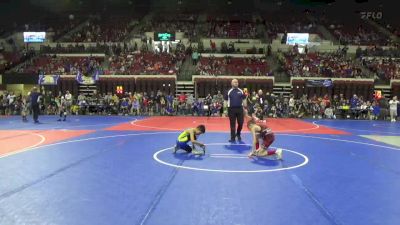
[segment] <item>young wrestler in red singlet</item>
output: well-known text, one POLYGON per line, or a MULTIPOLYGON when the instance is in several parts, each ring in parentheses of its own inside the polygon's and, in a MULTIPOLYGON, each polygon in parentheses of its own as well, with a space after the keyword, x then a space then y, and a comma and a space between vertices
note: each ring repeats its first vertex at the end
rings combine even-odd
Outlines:
POLYGON ((268 149, 274 141, 275 140, 275 136, 271 129, 268 127, 265 121, 262 121, 257 118, 253 116, 247 116, 247 126, 250 131, 251 131, 253 139, 253 146, 252 150, 249 154, 248 156, 250 157, 255 156, 261 157, 270 156, 274 156, 278 159, 282 159, 282 149, 279 148, 275 150, 269 149, 268 149))

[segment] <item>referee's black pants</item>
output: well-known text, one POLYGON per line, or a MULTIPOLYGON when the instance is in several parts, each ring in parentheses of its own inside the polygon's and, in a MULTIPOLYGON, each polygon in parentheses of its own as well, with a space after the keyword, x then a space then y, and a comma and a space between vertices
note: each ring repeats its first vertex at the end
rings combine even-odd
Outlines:
POLYGON ((39 113, 40 111, 39 104, 32 104, 32 110, 33 118, 34 122, 38 122, 39 113))
POLYGON ((228 114, 230 122, 231 136, 231 140, 235 140, 236 136, 240 137, 241 135, 241 131, 243 126, 244 118, 243 108, 241 107, 229 107, 228 110, 228 114), (238 124, 237 129, 236 131, 235 127, 236 129, 236 120, 238 124))

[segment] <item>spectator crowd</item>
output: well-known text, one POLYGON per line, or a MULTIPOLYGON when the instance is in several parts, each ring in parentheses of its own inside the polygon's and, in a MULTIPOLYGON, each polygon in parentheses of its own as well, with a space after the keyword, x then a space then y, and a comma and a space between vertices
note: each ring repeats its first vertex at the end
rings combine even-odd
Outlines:
MULTIPOLYGON (((147 93, 145 92, 126 92, 120 95, 109 93, 97 93, 90 97, 81 94, 77 96, 72 96, 68 91, 65 93, 56 93, 44 92, 40 105, 41 113, 49 115, 57 115, 61 109, 63 99, 69 102, 67 110, 68 114, 79 115, 91 114, 106 115, 166 115, 173 116, 177 115, 206 116, 225 116, 227 111, 223 94, 219 91, 214 94, 209 94, 203 98, 196 98, 191 94, 181 93, 175 97, 172 93, 164 93, 160 91, 147 93)), ((286 97, 282 95, 277 96, 272 93, 265 93, 261 90, 248 93, 245 100, 248 111, 261 119, 270 117, 275 118, 296 118, 333 119, 340 118, 345 119, 388 120, 395 110, 399 116, 400 107, 396 97, 390 100, 383 97, 378 99, 377 98, 365 99, 361 96, 353 95, 350 99, 346 99, 342 94, 331 96, 326 95, 322 96, 310 96, 304 95, 296 99, 293 95, 286 97)), ((16 95, 12 92, 4 92, 0 94, 0 115, 20 115, 25 103, 29 105, 29 101, 26 96, 16 95)), ((394 123, 397 116, 392 116, 391 119, 394 123)))
POLYGON ((333 53, 327 53, 315 52, 311 53, 301 54, 295 51, 289 51, 291 52, 283 53, 283 57, 280 58, 283 63, 283 67, 290 76, 301 77, 328 77, 351 78, 365 78, 369 75, 362 72, 362 66, 358 61, 343 54, 337 52, 333 53))
POLYGON ((268 69, 266 59, 264 58, 251 57, 247 58, 236 58, 228 56, 224 57, 217 58, 217 57, 212 56, 208 57, 201 58, 197 66, 197 73, 201 75, 215 75, 213 76, 222 75, 240 75, 251 76, 249 75, 258 76, 268 76, 270 71, 268 69))

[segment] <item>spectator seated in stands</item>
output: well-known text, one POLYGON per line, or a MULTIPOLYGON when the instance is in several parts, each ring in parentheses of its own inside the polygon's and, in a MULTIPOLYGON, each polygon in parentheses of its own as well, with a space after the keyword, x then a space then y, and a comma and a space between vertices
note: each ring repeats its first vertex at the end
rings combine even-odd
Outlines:
POLYGON ((363 76, 361 68, 353 59, 348 58, 342 54, 334 53, 317 53, 300 54, 296 52, 291 52, 283 54, 285 57, 283 59, 284 67, 290 76, 313 77, 329 77, 352 78, 359 78, 363 76))
POLYGON ((259 58, 255 57, 247 58, 238 58, 227 56, 222 58, 218 58, 213 56, 209 57, 204 57, 200 59, 200 62, 197 67, 198 73, 201 75, 237 75, 258 76, 269 75, 267 63, 265 58, 259 58))
POLYGON ((197 22, 197 15, 191 14, 177 14, 172 17, 170 16, 162 16, 158 15, 150 21, 145 24, 141 29, 141 33, 143 34, 146 32, 172 32, 170 33, 180 32, 184 33, 185 37, 189 38, 190 40, 194 40, 198 36, 198 32, 197 32, 199 25, 197 22))
MULTIPOLYGON (((358 21, 358 25, 355 26, 347 24, 348 25, 344 25, 340 23, 332 23, 328 25, 328 27, 336 38, 340 41, 341 44, 350 45, 389 45, 391 42, 390 38, 387 37, 381 33, 379 33, 362 21, 358 21)), ((353 21, 352 25, 355 22, 353 21)))
POLYGON ((119 16, 121 17, 109 17, 97 18, 87 22, 84 27, 75 33, 70 37, 63 38, 63 42, 119 42, 124 40, 128 35, 133 28, 129 23, 131 19, 130 17, 119 16))
POLYGON ((257 31, 257 27, 256 29, 257 24, 253 22, 250 16, 241 15, 240 18, 219 16, 217 17, 209 16, 207 20, 207 24, 208 30, 207 37, 216 38, 234 38, 255 39, 259 37, 257 31))
POLYGON ((96 70, 100 72, 102 71, 101 64, 104 58, 100 57, 70 57, 45 55, 34 59, 27 63, 22 67, 18 69, 18 72, 38 74, 48 74, 71 75, 75 75, 79 70, 85 74, 90 71, 96 70))
POLYGON ((161 74, 165 75, 170 74, 176 74, 182 64, 182 62, 185 57, 185 53, 158 53, 144 52, 142 53, 122 53, 118 55, 111 56, 109 60, 110 64, 109 69, 105 70, 105 74, 119 74, 123 75, 128 74, 134 75, 145 74, 152 74, 154 75, 161 74))
MULTIPOLYGON (((121 96, 108 94, 95 94, 88 98, 83 95, 73 96, 72 105, 75 113, 80 114, 90 114, 109 115, 113 114, 126 115, 175 115, 222 116, 223 108, 223 98, 219 97, 220 93, 213 95, 209 94, 203 99, 181 93, 178 98, 172 98, 173 93, 166 97, 168 103, 163 108, 162 101, 158 102, 157 96, 166 96, 161 91, 157 91, 157 95, 153 93, 147 94, 142 92, 121 94, 121 96)), ((310 98, 305 94, 298 98, 291 96, 290 100, 282 95, 276 96, 277 95, 267 93, 266 98, 267 102, 259 103, 259 95, 254 91, 249 91, 248 99, 253 99, 256 101, 247 105, 248 109, 255 113, 258 118, 263 119, 267 117, 292 117, 296 118, 311 117, 321 119, 325 118, 332 119, 338 118, 345 119, 387 119, 384 111, 388 111, 389 107, 384 98, 378 99, 374 98, 366 100, 361 96, 354 95, 350 100, 345 98, 342 94, 331 97, 327 95, 320 97, 317 94, 310 98), (267 105, 264 109, 262 104, 267 105)), ((0 115, 16 115, 21 113, 21 103, 24 96, 3 91, 0 95, 0 115)), ((53 114, 57 112, 60 106, 60 97, 47 92, 42 103, 43 113, 49 114, 53 114)))
POLYGON ((363 65, 365 66, 376 75, 376 77, 383 80, 396 79, 400 79, 400 58, 377 57, 376 57, 363 57, 362 60, 363 65))
POLYGON ((305 33, 316 34, 319 36, 323 36, 318 30, 316 24, 308 20, 306 15, 303 13, 295 13, 292 11, 286 11, 285 12, 283 8, 279 13, 272 13, 264 14, 264 21, 265 29, 270 41, 278 38, 278 34, 283 34, 284 42, 286 42, 285 38, 287 33, 305 33))
POLYGON ((35 55, 35 52, 31 50, 27 51, 24 49, 25 50, 13 52, 1 51, 0 52, 0 73, 5 72, 3 71, 9 70, 16 66, 20 63, 30 58, 35 55))
POLYGON ((383 57, 396 58, 400 58, 400 47, 391 47, 387 49, 384 49, 380 46, 374 46, 372 47, 368 47, 363 50, 359 47, 357 48, 356 52, 356 56, 357 58, 368 57, 383 57))

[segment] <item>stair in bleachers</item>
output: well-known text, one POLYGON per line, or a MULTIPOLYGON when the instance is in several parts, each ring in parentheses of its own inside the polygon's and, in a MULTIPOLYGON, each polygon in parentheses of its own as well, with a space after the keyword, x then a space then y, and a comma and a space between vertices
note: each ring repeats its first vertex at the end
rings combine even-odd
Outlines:
POLYGON ((390 85, 375 85, 374 88, 375 91, 382 91, 382 95, 386 97, 386 98, 390 98, 392 97, 392 93, 390 92, 392 92, 391 87, 390 85))
POLYGON ((364 20, 368 23, 378 31, 382 34, 385 35, 391 39, 395 42, 399 42, 400 40, 400 38, 399 38, 394 34, 389 31, 389 30, 384 27, 380 25, 376 22, 372 20, 366 19, 368 20, 364 20))
POLYGON ((97 87, 94 83, 94 85, 79 85, 79 94, 83 93, 86 97, 90 97, 97 91, 97 87))
POLYGON ((292 92, 292 87, 290 83, 275 83, 273 87, 273 91, 274 95, 281 95, 281 94, 285 97, 289 97, 292 92))
POLYGON ((76 33, 82 30, 87 24, 91 19, 87 19, 71 30, 69 31, 65 34, 59 37, 57 38, 59 39, 54 40, 54 42, 58 42, 64 39, 65 38, 69 38, 76 33))
POLYGON ((177 78, 179 82, 180 81, 191 81, 192 79, 192 75, 196 73, 196 67, 197 66, 193 65, 193 62, 190 56, 187 56, 183 62, 183 63, 180 69, 180 72, 177 78))
POLYGON ((194 91, 194 85, 193 81, 177 81, 176 84, 176 95, 179 95, 180 93, 191 94, 195 94, 194 91))
POLYGON ((146 23, 150 23, 154 17, 155 14, 153 13, 148 13, 147 15, 142 18, 134 28, 127 36, 125 41, 128 41, 129 39, 136 38, 140 38, 141 36, 141 30, 145 27, 146 23))
POLYGON ((280 64, 276 55, 270 55, 272 56, 267 56, 266 59, 268 66, 273 73, 274 74, 275 82, 283 83, 290 82, 290 76, 286 73, 282 71, 282 67, 280 64))

